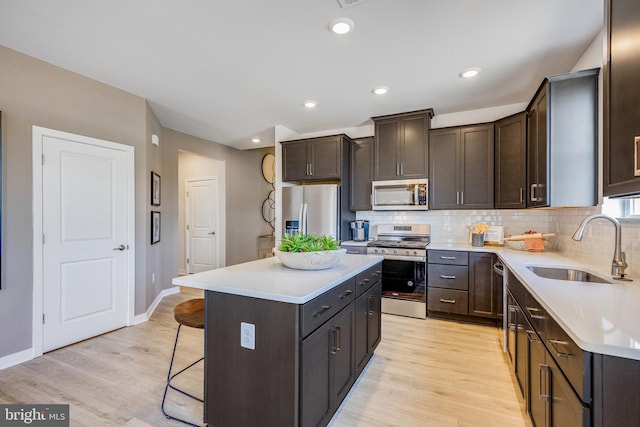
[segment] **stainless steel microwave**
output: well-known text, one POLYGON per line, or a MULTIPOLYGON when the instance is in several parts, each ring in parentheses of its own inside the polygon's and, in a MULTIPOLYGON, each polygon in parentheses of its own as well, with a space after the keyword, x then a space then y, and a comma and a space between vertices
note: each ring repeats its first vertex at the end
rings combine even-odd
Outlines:
POLYGON ((372 181, 372 210, 428 210, 428 179, 410 179, 408 180, 398 180, 372 181))

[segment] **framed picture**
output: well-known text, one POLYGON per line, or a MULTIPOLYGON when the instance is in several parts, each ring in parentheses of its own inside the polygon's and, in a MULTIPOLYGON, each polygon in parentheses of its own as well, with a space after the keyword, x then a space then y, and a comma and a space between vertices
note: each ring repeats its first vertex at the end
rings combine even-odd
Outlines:
POLYGON ((161 236, 161 213, 157 211, 151 211, 151 244, 159 243, 161 236))
POLYGON ((161 202, 161 180, 160 176, 156 173, 152 171, 151 174, 151 206, 159 206, 161 202))

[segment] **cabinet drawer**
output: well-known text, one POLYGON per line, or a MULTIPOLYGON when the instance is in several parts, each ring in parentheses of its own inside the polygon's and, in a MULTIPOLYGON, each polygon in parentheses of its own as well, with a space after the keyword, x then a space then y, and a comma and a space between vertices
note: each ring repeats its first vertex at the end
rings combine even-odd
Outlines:
POLYGON ((468 314, 468 292, 466 291, 435 288, 428 288, 427 304, 428 310, 466 315, 468 314))
POLYGON ((380 280, 382 271, 382 263, 380 263, 358 274, 357 274, 355 279, 356 283, 356 298, 362 294, 378 281, 380 280))
POLYGON ((453 289, 464 290, 468 290, 468 266, 448 265, 430 264, 428 267, 428 286, 432 287, 453 289))
POLYGON ((591 365, 591 353, 582 350, 576 344, 560 326, 556 323, 554 319, 548 316, 547 323, 547 329, 545 343, 553 358, 569 381, 576 392, 584 402, 591 403, 591 383, 590 379, 591 365))
POLYGON ((300 331, 301 337, 305 337, 336 314, 343 308, 355 299, 356 289, 356 278, 353 277, 332 289, 308 302, 303 305, 300 312, 300 331))
POLYGON ((442 264, 463 265, 468 265, 468 252, 460 251, 452 251, 428 250, 428 263, 442 264))

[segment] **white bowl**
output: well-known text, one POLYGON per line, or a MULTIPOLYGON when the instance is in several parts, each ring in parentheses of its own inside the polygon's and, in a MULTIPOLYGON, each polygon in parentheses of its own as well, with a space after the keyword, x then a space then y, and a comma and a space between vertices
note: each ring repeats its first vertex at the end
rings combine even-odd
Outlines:
POLYGON ((274 248, 273 251, 276 257, 287 267, 295 269, 310 270, 317 270, 330 268, 334 267, 347 251, 346 249, 341 249, 324 251, 310 252, 283 252, 274 248))

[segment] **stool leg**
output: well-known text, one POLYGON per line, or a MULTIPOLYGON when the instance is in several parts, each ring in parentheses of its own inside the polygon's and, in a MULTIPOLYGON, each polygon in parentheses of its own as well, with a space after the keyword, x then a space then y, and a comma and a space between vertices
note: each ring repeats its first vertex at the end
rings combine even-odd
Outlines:
POLYGON ((172 419, 194 427, 199 427, 201 426, 168 414, 165 409, 165 402, 168 390, 170 388, 184 395, 200 402, 203 402, 203 400, 188 393, 176 387, 171 384, 172 379, 204 359, 203 357, 194 362, 172 375, 171 373, 173 365, 179 337, 180 331, 182 325, 178 323, 178 327, 173 349, 164 392, 161 407, 163 413, 167 419, 172 419))

